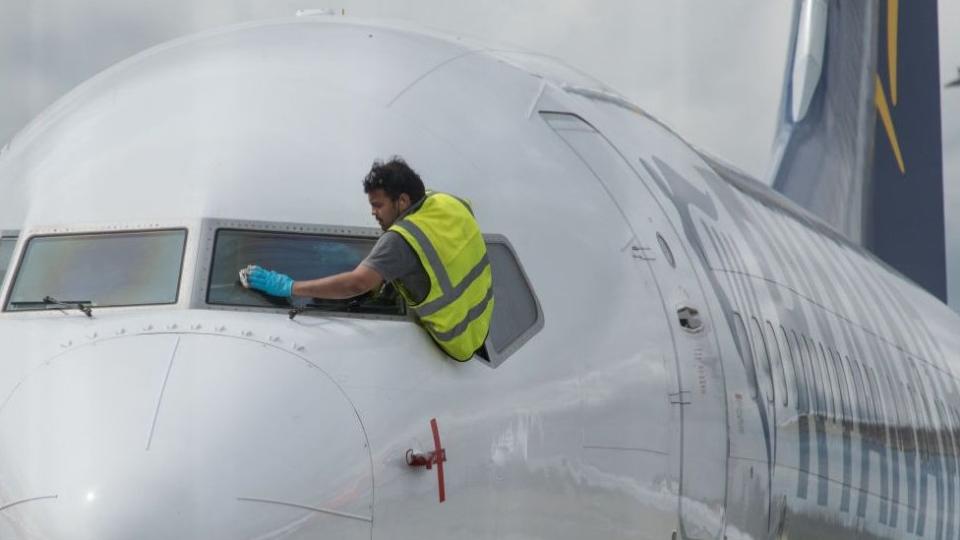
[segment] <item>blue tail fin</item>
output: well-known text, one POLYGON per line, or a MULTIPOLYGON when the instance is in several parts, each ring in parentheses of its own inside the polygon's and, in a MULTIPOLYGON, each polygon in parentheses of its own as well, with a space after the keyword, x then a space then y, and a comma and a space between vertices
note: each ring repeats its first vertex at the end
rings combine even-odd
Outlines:
POLYGON ((946 283, 939 86, 937 2, 901 2, 894 0, 851 2, 843 0, 796 0, 793 40, 786 73, 771 179, 775 188, 817 215, 941 299, 946 299, 946 283))

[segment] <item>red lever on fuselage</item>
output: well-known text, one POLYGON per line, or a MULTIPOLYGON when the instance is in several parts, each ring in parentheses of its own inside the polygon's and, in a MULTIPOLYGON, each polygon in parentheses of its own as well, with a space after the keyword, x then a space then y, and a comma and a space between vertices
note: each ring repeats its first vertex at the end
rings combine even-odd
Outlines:
POLYGON ((445 488, 443 467, 443 463, 446 459, 445 451, 441 446, 437 421, 434 417, 430 422, 435 447, 433 452, 429 452, 425 454, 418 453, 411 449, 407 450, 406 455, 406 463, 410 466, 422 466, 429 470, 436 464, 437 469, 439 492, 439 503, 445 502, 445 488))
POLYGON ((434 458, 437 465, 437 469, 439 496, 439 502, 441 503, 445 501, 445 486, 444 479, 443 464, 446 459, 445 451, 441 446, 437 421, 434 417, 431 421, 431 428, 433 436, 435 448, 434 458))

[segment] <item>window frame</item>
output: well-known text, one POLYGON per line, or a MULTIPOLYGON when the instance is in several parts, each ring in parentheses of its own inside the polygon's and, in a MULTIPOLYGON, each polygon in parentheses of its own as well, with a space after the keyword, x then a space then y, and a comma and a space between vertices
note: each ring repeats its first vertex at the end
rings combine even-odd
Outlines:
MULTIPOLYGON (((326 238, 371 241, 375 243, 379 236, 360 235, 344 233, 344 234, 304 232, 299 230, 293 231, 284 230, 280 231, 272 230, 228 227, 218 227, 213 230, 212 249, 209 258, 205 259, 206 265, 204 275, 204 290, 202 300, 205 308, 231 308, 241 311, 249 310, 288 313, 295 306, 260 306, 244 304, 212 303, 209 298, 210 293, 209 286, 212 279, 214 267, 214 258, 216 254, 216 242, 221 232, 286 235, 299 235, 321 239, 326 238)), ((411 319, 411 313, 404 302, 402 306, 402 313, 364 313, 334 310, 325 310, 321 309, 304 311, 300 316, 309 316, 315 314, 321 314, 325 316, 344 316, 354 318, 369 318, 395 320, 402 320, 411 319)))
POLYGON ((845 354, 841 359, 841 366, 844 372, 844 376, 848 387, 848 392, 850 401, 849 408, 851 415, 851 420, 854 424, 863 422, 861 404, 862 395, 862 390, 858 388, 855 375, 855 369, 849 356, 845 354))
POLYGON ((805 414, 810 414, 812 405, 815 399, 813 395, 811 385, 813 376, 810 370, 809 362, 802 339, 792 328, 790 331, 797 354, 795 358, 800 368, 798 372, 802 376, 797 380, 802 380, 802 384, 798 388, 798 409, 805 414))
MULTIPOLYGON (((781 332, 777 334, 778 343, 781 343, 782 359, 784 362, 784 369, 785 377, 790 380, 785 380, 785 386, 789 388, 790 386, 794 387, 792 392, 794 408, 799 410, 799 399, 800 390, 797 375, 796 360, 787 330, 786 330, 782 324, 778 326, 781 332), (785 366, 789 363, 789 377, 786 375, 788 371, 785 366)), ((786 398, 785 405, 789 407, 791 391, 788 388, 785 398, 786 398)))
POLYGON ((857 416, 861 424, 871 424, 871 415, 869 409, 869 391, 863 379, 864 375, 862 370, 861 363, 855 358, 851 360, 850 368, 858 396, 857 407, 857 416))
POLYGON ((905 399, 905 403, 904 405, 908 415, 907 424, 911 429, 916 430, 920 429, 921 425, 921 421, 915 404, 912 397, 915 391, 913 386, 908 380, 904 380, 900 382, 905 399))
POLYGON ((10 259, 7 263, 7 268, 0 276, 0 286, 6 281, 6 275, 13 275, 10 270, 14 268, 14 264, 17 259, 17 249, 16 245, 20 237, 20 230, 0 230, 0 240, 6 240, 13 239, 14 243, 14 247, 11 253, 10 259))
POLYGON ((831 360, 829 360, 826 351, 822 342, 818 340, 817 345, 826 378, 825 387, 829 393, 828 407, 830 412, 829 417, 835 421, 840 418, 841 414, 840 408, 838 405, 839 400, 838 391, 838 386, 836 380, 836 375, 831 360))
POLYGON ((824 386, 829 384, 825 381, 825 376, 822 371, 823 369, 817 357, 816 348, 816 344, 813 339, 805 335, 803 337, 806 345, 812 373, 814 380, 811 389, 814 395, 814 400, 815 406, 814 410, 817 415, 827 417, 826 391, 824 386))
POLYGON ((883 422, 888 426, 895 426, 900 424, 900 413, 897 407, 897 398, 896 393, 884 369, 878 364, 875 374, 881 397, 880 405, 883 422))
POLYGON ((842 359, 837 351, 832 347, 828 347, 829 353, 832 361, 835 368, 839 393, 840 408, 841 418, 845 421, 852 421, 853 417, 852 411, 850 407, 851 402, 850 395, 850 389, 848 385, 842 359))
POLYGON ((36 239, 47 238, 61 238, 85 236, 117 236, 131 234, 172 232, 182 232, 183 235, 175 296, 172 302, 128 304, 114 305, 96 305, 90 306, 95 310, 136 308, 179 305, 182 298, 181 294, 184 283, 184 274, 187 267, 187 252, 192 234, 188 226, 177 226, 159 227, 153 228, 133 227, 129 228, 113 227, 108 229, 88 230, 66 230, 53 232, 42 232, 27 235, 23 238, 17 238, 21 243, 19 250, 15 250, 13 258, 17 259, 16 264, 3 296, 3 301, 0 313, 7 314, 29 314, 46 313, 51 308, 37 309, 24 309, 10 310, 9 306, 14 289, 28 250, 30 242, 36 239))
POLYGON ((860 361, 858 364, 861 376, 861 381, 864 387, 866 401, 865 405, 871 425, 880 426, 880 418, 877 411, 874 399, 874 390, 869 377, 868 369, 864 362, 860 361))
POLYGON ((742 358, 741 362, 748 370, 746 374, 747 384, 751 399, 757 399, 760 394, 759 382, 759 378, 756 372, 757 368, 756 361, 754 357, 753 347, 750 341, 749 332, 742 315, 739 312, 733 311, 734 327, 734 337, 740 345, 741 351, 741 357, 745 352, 750 358, 742 358))
POLYGON ((886 426, 891 422, 888 418, 886 401, 884 399, 883 394, 883 390, 880 386, 880 375, 878 375, 879 371, 871 366, 867 366, 868 372, 871 380, 870 383, 873 387, 875 393, 875 397, 877 412, 877 422, 882 426, 886 426))
POLYGON ((782 348, 777 338, 777 334, 770 320, 766 320, 764 329, 768 339, 766 341, 772 341, 773 345, 768 346, 768 351, 772 358, 771 367, 771 371, 776 399, 780 402, 783 407, 786 407, 788 403, 788 395, 786 375, 785 372, 782 348), (782 391, 782 396, 777 393, 782 391), (779 379, 776 377, 779 372, 779 379))
POLYGON ((885 412, 883 409, 883 403, 880 389, 876 373, 872 366, 864 366, 867 376, 866 383, 870 385, 873 396, 873 402, 874 414, 876 418, 877 425, 882 426, 886 425, 885 412))
POLYGON ((486 349, 489 357, 489 361, 477 356, 478 360, 492 368, 498 367, 544 328, 545 324, 544 313, 540 301, 532 282, 515 248, 505 235, 493 233, 483 234, 486 245, 497 244, 506 247, 517 266, 526 288, 533 299, 536 312, 536 318, 533 324, 525 329, 520 335, 515 338, 501 351, 494 348, 488 336, 486 343, 486 349))
MULTIPOLYGON (((202 220, 200 234, 200 246, 194 280, 193 293, 190 300, 190 307, 196 309, 241 312, 249 312, 287 314, 293 308, 285 306, 257 306, 207 303, 208 290, 213 267, 213 260, 218 230, 232 230, 241 232, 283 234, 302 234, 308 236, 327 236, 370 240, 375 242, 383 232, 380 228, 289 222, 210 218, 202 220)), ((412 311, 407 309, 405 315, 340 312, 336 311, 307 311, 299 315, 300 317, 317 315, 346 318, 397 321, 414 321, 412 311)))
MULTIPOLYGON (((776 392, 771 357, 769 348, 763 327, 756 316, 750 316, 752 324, 749 328, 749 334, 756 334, 755 338, 750 341, 757 341, 755 355, 762 354, 762 363, 758 366, 763 372, 764 379, 760 391, 768 390, 769 394, 766 398, 767 402, 774 405, 776 404, 776 392)), ((758 374, 758 384, 760 382, 758 374)))
POLYGON ((945 459, 949 459, 951 455, 956 457, 956 449, 952 437, 948 434, 952 433, 952 422, 949 416, 946 412, 946 406, 938 396, 933 399, 938 419, 939 427, 936 432, 940 439, 940 443, 944 446, 945 454, 945 459))

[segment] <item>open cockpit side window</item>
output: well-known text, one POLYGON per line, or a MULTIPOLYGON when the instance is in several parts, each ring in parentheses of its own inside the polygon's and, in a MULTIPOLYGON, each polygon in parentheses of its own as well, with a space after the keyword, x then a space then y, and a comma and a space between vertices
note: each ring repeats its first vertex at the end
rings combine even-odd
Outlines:
POLYGON ((213 259, 207 287, 206 303, 214 305, 241 307, 299 309, 305 312, 346 313, 371 315, 404 316, 406 312, 402 298, 389 287, 353 299, 335 300, 300 298, 279 298, 243 287, 239 278, 239 271, 251 264, 286 274, 296 280, 315 279, 353 270, 371 250, 378 238, 292 232, 246 230, 221 228, 217 230, 214 242, 213 259))
POLYGON ((24 311, 62 309, 66 306, 110 307, 175 304, 178 298, 187 233, 186 229, 44 235, 29 237, 14 274, 4 311, 24 311))
POLYGON ((495 368, 544 327, 544 317, 540 304, 514 250, 505 237, 498 235, 485 235, 488 257, 491 265, 494 291, 494 307, 489 335, 485 345, 489 356, 488 363, 495 368))

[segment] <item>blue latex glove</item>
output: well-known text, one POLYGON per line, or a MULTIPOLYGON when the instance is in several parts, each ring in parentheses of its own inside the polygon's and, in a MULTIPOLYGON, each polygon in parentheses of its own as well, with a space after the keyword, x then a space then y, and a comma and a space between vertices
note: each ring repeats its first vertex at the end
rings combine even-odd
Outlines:
POLYGON ((282 297, 290 297, 292 294, 292 288, 294 280, 287 275, 273 271, 264 269, 258 266, 254 266, 250 271, 247 278, 250 288, 261 291, 270 295, 282 297))

